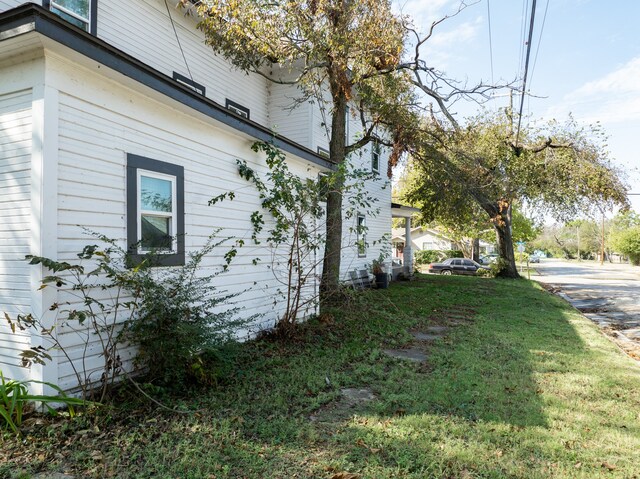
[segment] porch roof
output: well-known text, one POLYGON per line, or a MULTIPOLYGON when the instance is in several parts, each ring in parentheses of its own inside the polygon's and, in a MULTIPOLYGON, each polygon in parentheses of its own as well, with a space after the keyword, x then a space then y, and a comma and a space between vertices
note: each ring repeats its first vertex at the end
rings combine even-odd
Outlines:
POLYGON ((392 217, 397 218, 409 218, 420 211, 418 208, 402 205, 398 203, 393 203, 392 201, 391 206, 392 217))

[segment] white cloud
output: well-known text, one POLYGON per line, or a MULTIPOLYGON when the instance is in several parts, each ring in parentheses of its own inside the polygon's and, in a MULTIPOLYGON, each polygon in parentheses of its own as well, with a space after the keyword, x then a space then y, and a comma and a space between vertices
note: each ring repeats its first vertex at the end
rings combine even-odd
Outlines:
POLYGON ((446 14, 450 12, 452 4, 458 2, 455 0, 432 0, 428 1, 422 0, 394 0, 394 5, 398 11, 404 14, 409 15, 414 19, 415 26, 419 31, 423 32, 427 31, 430 26, 433 22, 443 18, 446 14))
POLYGON ((617 69, 598 79, 588 82, 565 96, 559 104, 549 109, 546 116, 560 116, 572 111, 578 119, 588 122, 600 121, 604 123, 624 123, 632 121, 640 121, 640 57, 636 57, 617 69))

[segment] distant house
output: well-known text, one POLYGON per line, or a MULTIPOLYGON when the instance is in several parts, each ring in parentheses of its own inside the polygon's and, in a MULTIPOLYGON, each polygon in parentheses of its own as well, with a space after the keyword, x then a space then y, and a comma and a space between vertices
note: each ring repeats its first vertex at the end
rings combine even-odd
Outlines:
MULTIPOLYGON (((301 92, 294 86, 271 83, 262 76, 239 72, 207 46, 194 18, 155 0, 78 0, 73 2, 45 0, 19 5, 22 0, 0 0, 0 238, 0 311, 13 315, 31 312, 52 322, 48 307, 59 299, 53 289, 37 291, 44 270, 26 264, 23 257, 29 253, 62 261, 77 261, 76 255, 89 240, 83 233, 83 226, 103 234, 130 248, 158 247, 166 251, 162 258, 167 266, 184 264, 186 254, 202 247, 214 229, 223 228, 225 237, 246 238, 251 236, 250 212, 260 208, 259 195, 238 175, 235 159, 244 160, 260 174, 266 171, 265 159, 249 148, 255 140, 271 141, 276 130, 275 144, 286 153, 289 168, 301 176, 313 178, 335 167, 327 160, 327 114, 315 102, 303 102, 289 109, 301 92), (208 199, 231 190, 237 191, 234 202, 216 207, 207 206, 208 199), (160 195, 163 205, 150 205, 144 199, 147 194, 160 195)), ((380 181, 368 183, 369 195, 376 198, 382 213, 374 217, 364 212, 345 216, 341 278, 348 279, 350 270, 365 267, 390 244, 374 240, 388 236, 391 226, 391 191, 380 181)), ((250 289, 242 297, 242 306, 251 314, 259 313, 271 325, 280 312, 273 299, 278 286, 266 262, 255 266, 251 260, 261 252, 240 250, 229 273, 224 276, 224 288, 232 293, 250 289)), ((10 378, 50 381, 68 390, 76 385, 70 361, 60 355, 44 367, 22 368, 17 352, 40 345, 40 339, 29 334, 13 334, 4 320, 0 325, 0 369, 10 378)), ((352 156, 355 167, 379 174, 386 171, 387 152, 378 145, 367 145, 352 156)), ((350 141, 362 135, 355 104, 346 129, 350 141)), ((61 342, 72 347, 71 361, 80 358, 75 336, 60 329, 61 342)), ((100 347, 91 347, 85 366, 90 369, 99 364, 100 347)), ((208 257, 205 267, 217 267, 221 262, 220 257, 208 257)))
MULTIPOLYGON (((456 243, 442 233, 436 230, 423 227, 415 227, 411 229, 411 246, 414 252, 425 250, 437 250, 441 251, 457 249, 456 243)), ((393 259, 402 259, 406 243, 405 233, 405 229, 392 229, 393 259)))

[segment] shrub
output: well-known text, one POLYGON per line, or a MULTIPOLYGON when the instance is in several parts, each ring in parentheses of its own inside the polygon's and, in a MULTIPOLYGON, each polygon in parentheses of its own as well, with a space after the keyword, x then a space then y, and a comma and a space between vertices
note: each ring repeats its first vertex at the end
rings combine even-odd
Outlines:
POLYGON ((206 374, 198 355, 215 349, 230 341, 239 327, 254 319, 239 320, 233 318, 238 308, 225 308, 225 303, 236 295, 219 293, 211 281, 226 269, 235 254, 235 248, 224 254, 225 264, 212 273, 201 275, 203 258, 224 242, 210 238, 204 248, 189 255, 186 266, 156 269, 158 255, 147 254, 140 263, 134 266, 129 255, 113 240, 101 235, 90 233, 107 245, 103 248, 93 245, 87 246, 77 255, 80 261, 76 264, 55 261, 44 257, 28 256, 29 263, 43 266, 52 273, 41 280, 42 287, 57 288, 59 301, 49 307, 49 313, 56 316, 45 321, 30 314, 18 315, 15 319, 5 316, 13 331, 31 329, 33 334, 41 334, 51 346, 30 348, 20 353, 23 365, 42 364, 51 359, 51 351, 58 351, 66 358, 73 369, 84 398, 96 398, 99 402, 103 401, 117 377, 123 373, 120 351, 127 342, 138 348, 137 364, 162 385, 181 385, 191 378, 203 378, 206 374), (81 358, 72 358, 58 339, 57 330, 63 326, 78 334, 83 342, 81 358), (88 371, 82 366, 97 343, 103 366, 95 371, 88 371))
POLYGON ((124 337, 138 347, 137 364, 147 371, 151 380, 166 387, 179 387, 194 379, 207 382, 206 375, 200 356, 204 353, 210 356, 233 339, 237 330, 255 318, 241 319, 233 318, 240 309, 224 307, 226 303, 238 294, 220 293, 213 284, 214 279, 223 272, 223 267, 205 275, 200 274, 204 269, 201 261, 215 248, 222 245, 223 241, 214 241, 211 237, 205 247, 198 251, 189 254, 189 258, 184 266, 176 268, 151 269, 152 261, 139 267, 137 273, 130 278, 129 289, 138 295, 136 315, 125 324, 124 337))
POLYGON ((444 250, 443 253, 445 258, 464 258, 464 253, 460 250, 444 250))
POLYGON ((613 247, 619 252, 627 256, 633 265, 640 265, 640 226, 630 227, 630 228, 615 232, 612 236, 611 241, 613 247))
POLYGON ((423 250, 421 251, 416 251, 414 257, 414 261, 416 266, 423 265, 439 261, 444 258, 444 254, 442 251, 434 250, 423 250))

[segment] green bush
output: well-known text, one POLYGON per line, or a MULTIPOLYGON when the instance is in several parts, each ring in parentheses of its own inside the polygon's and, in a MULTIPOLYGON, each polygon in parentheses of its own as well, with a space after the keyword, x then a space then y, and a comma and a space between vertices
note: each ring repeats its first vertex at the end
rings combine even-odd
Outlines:
POLYGON ((420 251, 416 251, 414 255, 414 261, 416 266, 423 265, 439 261, 444 258, 444 254, 442 251, 434 250, 422 250, 420 251))
POLYGON ((58 341, 55 328, 47 327, 40 319, 30 314, 19 315, 15 318, 6 317, 13 331, 30 329, 36 334, 42 334, 52 346, 31 348, 20 353, 23 365, 44 364, 51 359, 50 351, 55 350, 67 358, 75 374, 84 398, 95 398, 100 402, 104 399, 117 379, 123 373, 120 349, 127 343, 138 348, 137 364, 158 385, 179 387, 189 381, 207 381, 208 366, 199 355, 209 353, 208 358, 218 357, 232 339, 237 329, 255 319, 255 315, 242 321, 235 318, 236 308, 229 308, 226 303, 235 296, 218 291, 212 281, 228 267, 236 252, 235 246, 224 254, 224 264, 213 271, 202 266, 202 260, 224 241, 214 242, 212 235, 203 249, 189 254, 186 265, 172 268, 156 267, 160 255, 148 254, 136 265, 130 256, 115 240, 90 232, 96 238, 105 243, 107 247, 87 246, 77 255, 80 261, 74 264, 33 256, 27 257, 31 264, 45 266, 52 274, 41 279, 42 286, 73 291, 76 298, 80 298, 82 306, 66 301, 52 304, 48 311, 55 312, 57 324, 95 332, 98 336, 103 364, 99 380, 91 377, 92 372, 83 367, 90 344, 94 339, 87 335, 83 356, 73 362, 64 346, 58 341))
POLYGON ((138 267, 136 274, 130 277, 128 288, 138 295, 137 312, 132 320, 127 322, 123 336, 138 347, 137 363, 148 372, 149 379, 156 384, 171 388, 178 388, 191 381, 208 382, 206 366, 201 357, 213 357, 232 341, 237 330, 256 318, 236 319, 237 308, 229 308, 225 304, 238 294, 221 293, 213 285, 214 279, 225 270, 219 269, 203 276, 202 260, 215 248, 221 245, 222 241, 214 242, 211 238, 203 249, 189 254, 189 258, 185 265, 177 268, 152 268, 153 261, 138 267))
POLYGON ((633 265, 640 265, 640 226, 630 227, 630 228, 615 232, 612 236, 610 240, 614 249, 627 256, 633 265))
POLYGON ((464 258, 464 253, 460 250, 445 250, 442 252, 445 258, 464 258))

